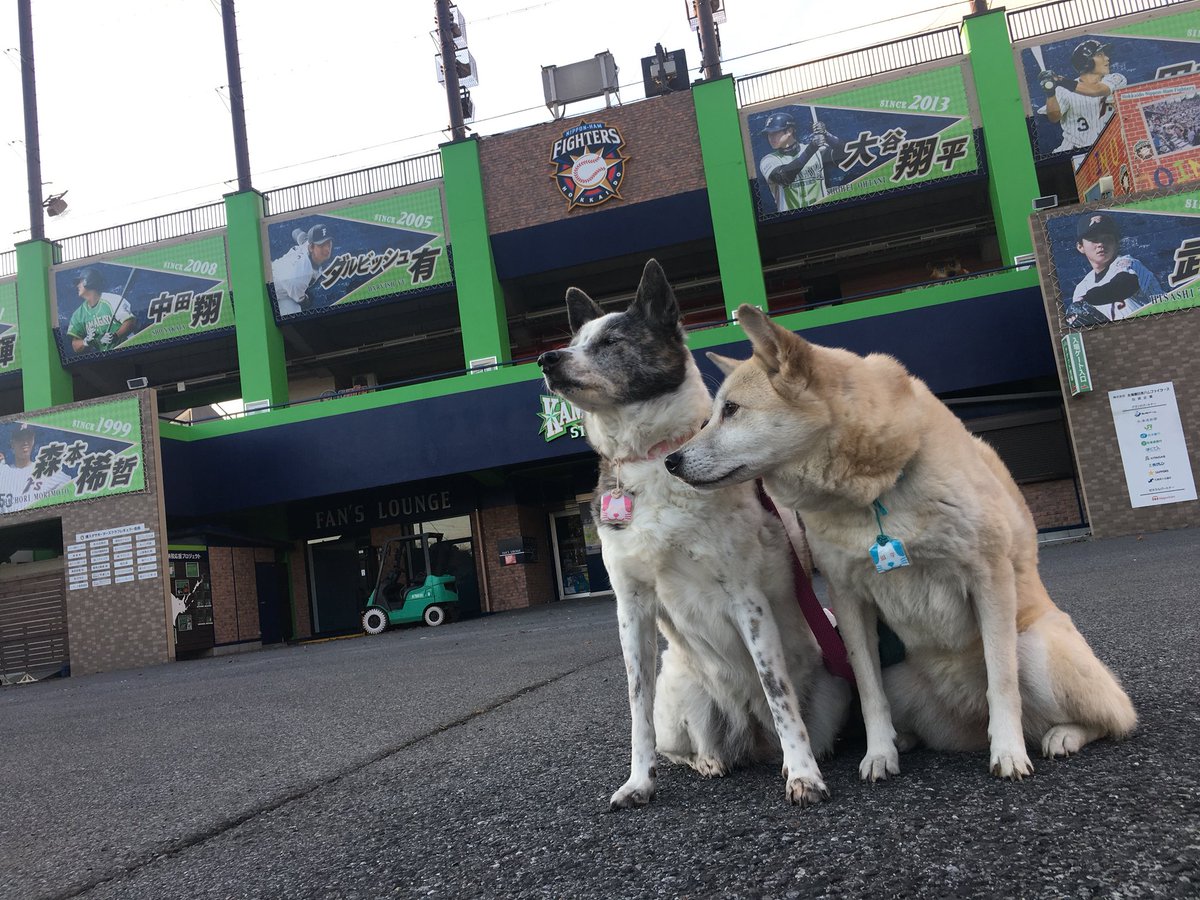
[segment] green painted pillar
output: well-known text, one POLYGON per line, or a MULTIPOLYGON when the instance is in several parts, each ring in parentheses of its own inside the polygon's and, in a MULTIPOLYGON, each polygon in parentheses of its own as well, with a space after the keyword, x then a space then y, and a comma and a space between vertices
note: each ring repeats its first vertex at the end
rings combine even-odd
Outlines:
POLYGON ((16 244, 18 317, 24 411, 29 412, 74 401, 72 377, 63 367, 53 332, 55 325, 50 284, 50 268, 56 261, 56 246, 47 240, 33 240, 16 244))
POLYGON ((464 366, 469 368, 471 360, 494 356, 501 363, 512 360, 503 291, 496 272, 488 228, 477 138, 473 138, 444 144, 440 148, 444 177, 445 193, 464 352, 464 366))
POLYGON ((999 9, 965 18, 962 27, 963 41, 970 59, 979 106, 989 177, 989 191, 1003 262, 1011 265, 1014 256, 1034 251, 1028 222, 1033 211, 1032 202, 1040 193, 1025 113, 1020 96, 1019 77, 1007 28, 1005 10, 999 9))
POLYGON ((289 400, 285 351, 282 336, 275 322, 265 283, 265 266, 261 229, 264 208, 262 195, 255 190, 225 194, 229 264, 229 280, 234 300, 236 337, 243 402, 269 400, 272 406, 286 404, 289 400))
POLYGON ((741 303, 750 303, 766 310, 767 301, 757 234, 757 224, 744 152, 733 77, 727 76, 694 85, 692 90, 723 293, 728 317, 741 303))

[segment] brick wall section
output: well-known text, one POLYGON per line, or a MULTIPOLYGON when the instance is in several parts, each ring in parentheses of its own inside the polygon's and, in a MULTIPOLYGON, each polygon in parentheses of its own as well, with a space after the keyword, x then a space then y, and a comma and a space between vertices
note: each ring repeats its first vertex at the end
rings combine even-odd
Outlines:
POLYGON ((290 580, 294 617, 295 639, 300 640, 311 638, 312 632, 310 601, 306 568, 306 544, 302 541, 296 541, 289 556, 290 580))
POLYGON ((539 605, 555 599, 553 588, 553 563, 547 525, 547 512, 539 507, 510 505, 481 510, 479 515, 481 531, 479 538, 488 587, 487 595, 483 600, 483 609, 493 612, 539 605), (537 563, 502 566, 499 559, 498 544, 500 540, 520 536, 533 537, 537 547, 538 559, 537 563))
POLYGON ((1020 489, 1033 515, 1034 521, 1039 529, 1075 526, 1080 524, 1081 513, 1073 479, 1056 480, 1020 485, 1020 489))
POLYGON ((583 117, 569 116, 559 121, 479 139, 483 187, 487 205, 489 233, 496 234, 585 215, 600 215, 616 206, 639 203, 706 188, 692 96, 687 91, 594 112, 583 117), (550 161, 553 145, 563 132, 584 122, 602 122, 619 130, 625 142, 622 154, 628 158, 620 199, 613 198, 593 208, 576 207, 568 214, 567 202, 559 190, 550 161))
MULTIPOLYGON (((142 667, 174 659, 174 641, 167 570, 167 548, 165 514, 162 498, 162 476, 159 468, 157 406, 154 391, 138 391, 146 490, 142 492, 6 514, 1 518, 5 527, 44 521, 60 522, 64 547, 76 543, 77 534, 139 524, 154 532, 158 558, 158 576, 151 579, 66 591, 66 601, 71 671, 75 675, 142 667)), ((79 408, 128 396, 121 395, 72 404, 61 409, 79 408)), ((51 410, 39 410, 37 416, 51 410)))
POLYGON ((237 622, 236 597, 233 562, 233 548, 225 547, 209 547, 209 557, 210 575, 212 584, 211 593, 213 606, 214 640, 217 645, 232 643, 239 640, 239 631, 237 622))
MULTIPOLYGON (((1057 285, 1051 274, 1050 257, 1044 229, 1035 221, 1034 234, 1045 305, 1087 512, 1093 535, 1104 537, 1200 525, 1200 500, 1137 508, 1131 506, 1107 392, 1169 381, 1174 383, 1181 421, 1192 464, 1193 477, 1200 484, 1200 364, 1195 349, 1200 341, 1200 308, 1114 323, 1085 331, 1084 343, 1094 391, 1071 398, 1060 341, 1059 300, 1057 285)), ((1101 203, 1071 207, 1070 214, 1077 215, 1088 209, 1104 208, 1101 203)))
MULTIPOLYGON (((262 636, 258 612, 257 581, 255 563, 275 563, 275 550, 268 548, 236 548, 209 546, 209 559, 211 576, 215 643, 219 645, 258 639, 262 636)), ((305 589, 304 620, 307 625, 307 593, 305 589)), ((312 635, 310 626, 307 637, 312 635)), ((293 590, 295 576, 293 570, 293 590)))

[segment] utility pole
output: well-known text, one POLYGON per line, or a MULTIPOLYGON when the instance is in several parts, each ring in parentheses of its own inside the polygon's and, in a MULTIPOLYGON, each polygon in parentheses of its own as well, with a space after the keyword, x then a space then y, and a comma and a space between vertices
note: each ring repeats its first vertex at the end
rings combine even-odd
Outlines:
POLYGON ((238 192, 244 192, 252 190, 243 93, 240 71, 240 58, 238 46, 234 0, 221 0, 221 11, 223 23, 224 41, 226 60, 238 185, 238 192))
POLYGON ((36 97, 31 0, 18 0, 19 31, 23 100, 30 228, 31 240, 45 240, 43 211, 42 178, 40 163, 40 147, 36 97))
POLYGON ((449 0, 436 0, 436 18, 450 119, 452 140, 456 141, 465 139, 466 131, 460 95, 460 86, 456 63, 456 57, 449 0))
POLYGON ((701 67, 706 81, 722 76, 717 35, 710 0, 695 0, 695 7, 699 23, 699 31, 702 48, 702 56, 701 67))

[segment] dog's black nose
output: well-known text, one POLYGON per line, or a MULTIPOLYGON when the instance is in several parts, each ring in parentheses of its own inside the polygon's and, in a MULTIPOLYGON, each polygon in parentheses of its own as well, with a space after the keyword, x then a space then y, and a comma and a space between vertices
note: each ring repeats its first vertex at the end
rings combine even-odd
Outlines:
POLYGON ((543 353, 537 358, 537 363, 543 370, 555 366, 560 360, 562 355, 560 351, 556 350, 552 350, 543 353))
POLYGON ((665 457, 664 462, 666 468, 672 475, 676 473, 682 461, 682 456, 680 451, 675 451, 665 457))

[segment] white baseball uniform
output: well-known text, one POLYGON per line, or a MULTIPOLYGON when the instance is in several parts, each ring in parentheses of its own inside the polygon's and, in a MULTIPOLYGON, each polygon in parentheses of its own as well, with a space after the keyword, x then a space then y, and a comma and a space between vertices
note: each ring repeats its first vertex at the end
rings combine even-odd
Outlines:
POLYGON ((272 261, 272 277, 280 314, 285 315, 302 312, 301 303, 320 270, 313 267, 309 252, 309 244, 305 242, 295 246, 283 256, 272 261))
POLYGON ((1084 300, 1087 293, 1094 288, 1107 284, 1122 273, 1130 273, 1136 276, 1138 281, 1138 291, 1131 296, 1123 300, 1100 304, 1092 304, 1101 314, 1114 321, 1128 317, 1141 308, 1158 300, 1164 292, 1156 276, 1139 261, 1129 256, 1118 256, 1105 271, 1098 276, 1094 270, 1088 273, 1079 283, 1074 292, 1073 301, 1084 300))
POLYGON ((33 474, 36 463, 32 461, 24 467, 18 467, 0 463, 0 512, 11 512, 25 509, 36 502, 59 492, 61 487, 71 481, 71 476, 61 470, 53 475, 34 479, 33 474))
MULTIPOLYGON (((1101 96, 1087 96, 1071 91, 1060 85, 1054 91, 1061 113, 1059 122, 1064 138, 1054 152, 1091 147, 1104 126, 1113 115, 1112 94, 1101 96)), ((1110 91, 1115 91, 1127 85, 1126 77, 1114 72, 1101 77, 1101 82, 1109 86, 1110 91)), ((1039 112, 1045 115, 1047 107, 1042 107, 1039 112)))

